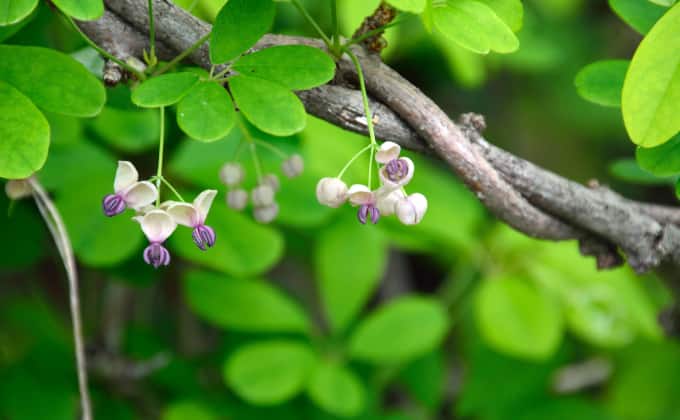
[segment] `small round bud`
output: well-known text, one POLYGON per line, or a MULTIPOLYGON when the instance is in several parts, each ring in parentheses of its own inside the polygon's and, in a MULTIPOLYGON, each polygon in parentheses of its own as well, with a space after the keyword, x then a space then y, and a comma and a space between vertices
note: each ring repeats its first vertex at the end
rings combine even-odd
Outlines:
POLYGON ((304 168, 304 161, 301 155, 297 154, 292 154, 289 158, 282 162, 281 167, 282 172, 289 178, 293 178, 299 176, 303 172, 304 168))
POLYGON ((395 205, 395 212, 398 219, 405 225, 414 225, 420 223, 426 212, 428 206, 427 199, 421 193, 415 193, 399 200, 395 205))
POLYGON ((20 180, 10 180, 6 183, 5 187, 6 195, 12 200, 17 200, 25 198, 31 196, 33 190, 27 180, 22 179, 20 180))
POLYGON ((255 207, 264 207, 272 205, 274 201, 274 189, 270 185, 266 184, 261 184, 252 190, 251 195, 252 202, 255 207))
POLYGON ((322 204, 332 208, 336 208, 343 204, 348 199, 348 187, 343 181, 337 178, 324 177, 318 183, 316 189, 317 200, 322 204))
POLYGON ((241 164, 237 162, 226 162, 222 167, 219 174, 221 181, 226 185, 232 187, 237 186, 243 181, 244 177, 244 171, 241 164))
POLYGON ((266 174, 263 178, 262 180, 263 184, 268 185, 275 191, 273 192, 278 192, 280 189, 280 181, 278 177, 274 174, 266 174))
POLYGON ((253 214, 254 218, 257 222, 266 224, 272 222, 277 216, 279 212, 279 208, 278 204, 274 202, 270 206, 257 207, 253 210, 253 214))
POLYGON ((228 192, 227 195, 226 201, 229 208, 239 211, 243 210, 246 206, 248 202, 248 194, 246 190, 240 189, 236 189, 228 192))

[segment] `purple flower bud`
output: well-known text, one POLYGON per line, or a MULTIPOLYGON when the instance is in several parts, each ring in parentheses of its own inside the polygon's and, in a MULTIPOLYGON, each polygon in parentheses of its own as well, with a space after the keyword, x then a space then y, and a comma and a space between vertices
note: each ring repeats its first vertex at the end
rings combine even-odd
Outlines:
POLYGON ((362 204, 359 208, 357 215, 358 219, 362 224, 366 224, 368 219, 374 224, 376 224, 380 217, 380 212, 377 207, 372 204, 362 204))
POLYGON ((170 264, 171 259, 169 251, 158 242, 151 243, 145 250, 143 254, 144 260, 147 264, 151 265, 156 269, 161 266, 166 266, 170 264))
POLYGON ((103 211, 106 216, 111 217, 119 214, 123 212, 126 208, 126 203, 124 199, 120 195, 116 194, 110 194, 105 196, 102 203, 103 211))
POLYGON ((199 225, 194 228, 192 232, 192 236, 193 240, 197 247, 203 251, 214 246, 216 239, 216 235, 214 231, 211 227, 204 225, 199 225))
POLYGON ((409 167, 407 161, 403 159, 393 159, 386 164, 385 168, 388 179, 394 182, 398 182, 404 178, 408 175, 409 167))

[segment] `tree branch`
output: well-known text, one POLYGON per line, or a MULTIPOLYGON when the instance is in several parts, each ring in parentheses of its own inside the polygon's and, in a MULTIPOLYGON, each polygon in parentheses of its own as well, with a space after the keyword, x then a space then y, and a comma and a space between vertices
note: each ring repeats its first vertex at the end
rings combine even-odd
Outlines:
MULTIPOLYGON (((370 95, 377 136, 384 140, 391 140, 413 150, 437 154, 493 214, 516 229, 533 237, 552 240, 578 239, 583 254, 596 256, 599 268, 618 266, 622 261, 616 249, 622 250, 631 266, 638 272, 644 272, 668 261, 680 266, 680 209, 637 202, 626 199, 606 188, 588 188, 539 167, 490 144, 480 135, 481 119, 468 113, 457 125, 433 101, 395 71, 380 61, 379 57, 355 45, 353 51, 360 57, 370 95)), ((367 131, 359 92, 355 88, 357 75, 350 61, 345 58, 338 61, 336 77, 332 84, 298 93, 308 112, 343 128, 362 133, 367 131)), ((157 39, 175 54, 188 48, 209 31, 211 26, 165 0, 155 0, 157 39)), ((124 30, 111 26, 107 36, 127 46, 139 57, 146 40, 148 25, 147 2, 142 0, 106 0, 107 9, 131 30, 124 30)), ((279 35, 266 35, 258 42, 253 51, 276 45, 300 44, 323 48, 322 41, 307 38, 279 35)), ((204 44, 189 57, 195 64, 209 69, 208 45, 204 44)), ((81 23, 82 29, 101 45, 105 44, 107 31, 91 31, 81 23)))

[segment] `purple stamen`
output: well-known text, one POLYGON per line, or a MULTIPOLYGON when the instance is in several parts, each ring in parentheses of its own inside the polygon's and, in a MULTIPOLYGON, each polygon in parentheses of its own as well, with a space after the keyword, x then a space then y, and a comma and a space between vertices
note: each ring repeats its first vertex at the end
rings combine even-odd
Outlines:
POLYGON ((372 204, 365 204, 360 206, 357 215, 358 219, 362 224, 366 224, 369 219, 373 224, 377 223, 380 217, 380 213, 378 208, 372 204))
POLYGON ((143 256, 146 263, 153 266, 156 269, 161 266, 165 266, 169 265, 171 259, 169 251, 159 243, 151 243, 144 251, 143 256))
POLYGON ((198 248, 204 251, 208 248, 214 246, 216 239, 216 235, 214 231, 211 227, 204 225, 198 225, 193 229, 192 236, 194 242, 198 248))
POLYGON ((120 195, 116 194, 110 194, 105 196, 102 202, 102 206, 105 216, 111 217, 121 213, 126 209, 126 204, 124 200, 120 195))
POLYGON ((404 178, 408 175, 408 164, 406 160, 400 159, 394 159, 389 162, 385 165, 386 172, 388 179, 393 182, 397 182, 404 178))

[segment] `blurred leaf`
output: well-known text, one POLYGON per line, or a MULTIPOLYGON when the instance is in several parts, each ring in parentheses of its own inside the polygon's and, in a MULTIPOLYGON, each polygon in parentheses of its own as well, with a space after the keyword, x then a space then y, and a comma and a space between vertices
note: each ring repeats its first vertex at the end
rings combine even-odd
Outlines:
POLYGON ((241 347, 229 357, 224 366, 224 373, 227 384, 243 399, 254 405, 274 405, 285 401, 297 395, 305 386, 315 362, 315 356, 310 348, 305 344, 288 340, 277 340, 249 344, 241 347))
POLYGON ((210 41, 210 58, 212 63, 219 64, 235 59, 242 53, 252 46, 271 28, 275 13, 275 8, 272 0, 230 0, 222 8, 216 18, 212 31, 210 41))
POLYGON ((225 205, 216 202, 206 223, 215 230, 217 240, 214 246, 207 251, 202 251, 192 242, 190 229, 178 229, 170 239, 171 246, 181 256, 197 264, 215 269, 237 277, 253 276, 266 271, 282 257, 283 251, 283 238, 278 231, 268 226, 259 225, 240 213, 227 209, 225 205))
POLYGON ((543 291, 534 289, 526 280, 514 277, 486 278, 478 292, 475 304, 475 309, 477 324, 481 334, 490 346, 499 351, 517 357, 540 360, 550 357, 557 349, 562 338, 563 322, 561 311, 554 300, 547 296, 543 291))
POLYGON ((62 420, 71 420, 77 417, 77 391, 61 381, 56 381, 47 374, 43 373, 38 377, 32 372, 19 369, 14 369, 11 373, 5 372, 3 379, 0 383, 0 416, 15 420, 34 420, 39 419, 62 420))
POLYGON ((517 32, 522 28, 524 11, 521 0, 478 0, 491 8, 505 23, 513 32, 517 32))
POLYGON ((442 305, 433 299, 416 296, 406 296, 394 300, 380 307, 359 324, 350 340, 349 351, 353 358, 376 364, 390 364, 403 363, 420 356, 432 350, 440 344, 449 328, 446 313, 442 305))
POLYGON ((647 33, 668 9, 654 4, 648 1, 632 0, 609 0, 609 4, 613 11, 624 21, 638 32, 643 35, 647 33))
POLYGON ((518 49, 519 42, 509 27, 496 14, 490 7, 481 2, 473 0, 465 0, 449 1, 432 5, 432 17, 434 26, 452 41, 467 49, 477 53, 486 54, 491 50, 502 53, 509 53, 518 49))
POLYGON ((159 112, 156 110, 140 109, 132 111, 109 107, 105 107, 102 111, 95 119, 91 121, 90 125, 94 132, 109 144, 120 150, 131 153, 139 153, 148 150, 159 143, 159 128, 160 123, 159 112))
POLYGON ((306 123, 306 115, 304 107, 298 97, 289 90, 281 85, 266 80, 248 76, 238 75, 229 79, 229 86, 235 101, 240 110, 251 123, 264 132, 277 136, 288 136, 303 130, 306 123))
POLYGON ((480 86, 486 81, 487 73, 483 57, 450 41, 440 33, 433 33, 432 38, 444 55, 451 75, 460 85, 466 88, 475 88, 480 86))
POLYGON ((67 15, 79 20, 95 20, 101 17, 104 12, 103 0, 54 0, 54 4, 63 12, 67 15))
POLYGON ((335 362, 320 361, 316 366, 310 379, 307 390, 308 393, 313 402, 332 414, 341 417, 353 417, 357 415, 362 411, 364 404, 364 390, 362 384, 352 371, 341 365, 335 362))
POLYGON ((35 105, 48 111, 60 114, 83 117, 91 117, 96 115, 101 111, 106 99, 106 94, 102 83, 83 66, 72 58, 62 53, 47 48, 35 47, 0 45, 0 80, 8 83, 32 100, 35 105))
POLYGON ((316 268, 323 307, 333 329, 342 330, 352 321, 373 293, 382 275, 387 260, 387 243, 377 229, 359 224, 353 216, 350 220, 345 219, 320 232, 316 253, 316 268))
POLYGON ((317 48, 301 45, 287 45, 267 48, 241 58, 233 65, 233 69, 244 75, 258 78, 277 83, 292 90, 303 90, 324 84, 333 78, 335 71, 335 63, 328 54, 317 48))
POLYGON ((393 6, 400 10, 417 14, 422 13, 425 7, 426 0, 389 0, 388 2, 393 6))
POLYGON ((631 183, 645 185, 666 185, 674 183, 674 178, 664 178, 658 177, 651 173, 641 168, 634 159, 621 159, 616 161, 609 166, 609 172, 615 177, 631 183))
POLYGON ((0 26, 6 26, 15 24, 28 17, 38 4, 38 0, 0 0, 0 26))
POLYGON ((28 267, 37 263, 44 254, 43 244, 47 243, 46 238, 47 229, 36 210, 32 208, 34 204, 30 198, 13 204, 12 213, 8 214, 9 201, 4 191, 4 184, 0 188, 0 231, 3 239, 0 243, 0 268, 17 268, 28 267))
POLYGON ((231 278, 205 272, 191 271, 185 277, 185 296, 191 308, 203 318, 225 328, 246 331, 269 332, 307 332, 309 328, 309 322, 304 312, 294 301, 277 289, 263 280, 246 280, 231 278))
POLYGON ((166 407, 163 412, 161 419, 164 420, 218 420, 219 418, 208 406, 198 401, 184 400, 185 401, 175 402, 166 407))
POLYGON ((192 87, 189 91, 181 100, 177 108, 177 123, 183 131, 194 139, 207 142, 219 140, 228 134, 233 127, 235 115, 233 104, 231 98, 223 86, 214 82, 200 82, 192 87))
POLYGON ((641 168, 659 177, 667 177, 677 175, 680 171, 680 133, 669 141, 659 146, 652 148, 646 148, 638 147, 636 150, 636 161, 641 168))
POLYGON ((680 101, 680 54, 675 53, 680 49, 680 6, 675 6, 668 11, 654 26, 641 42, 632 59, 624 84, 622 100, 622 109, 625 125, 633 143, 643 147, 652 147, 660 145, 668 141, 680 131, 680 118, 677 118, 677 105, 680 101))
POLYGON ((447 372, 442 351, 438 349, 433 352, 427 354, 411 362, 400 374, 400 380, 405 384, 411 395, 426 407, 432 410, 436 410, 442 402, 444 398, 443 393, 447 378, 447 372))
POLYGON ((594 103, 605 106, 617 107, 621 107, 621 97, 624 79, 630 62, 626 60, 606 60, 592 63, 581 69, 577 75, 574 82, 580 96, 585 99, 594 103))
POLYGON ((50 143, 52 147, 73 145, 81 140, 83 128, 82 120, 76 117, 67 116, 48 112, 43 112, 50 126, 50 143))
POLYGON ((0 81, 0 139, 0 177, 12 179, 26 178, 42 167, 47 157, 50 135, 49 124, 42 114, 28 98, 8 84, 0 81))
POLYGON ((165 74, 150 78, 133 90, 131 98, 132 102, 138 106, 151 108, 169 106, 179 102, 199 80, 198 74, 191 72, 180 72, 165 74))
POLYGON ((333 213, 333 209, 319 205, 315 193, 315 189, 319 178, 305 171, 301 176, 291 180, 282 179, 281 189, 277 194, 277 201, 279 204, 280 212, 276 222, 280 224, 298 228, 315 227, 325 223, 333 213))
POLYGON ((47 189, 59 191, 73 189, 81 183, 85 173, 90 180, 109 184, 98 199, 99 204, 104 195, 109 193, 113 188, 113 178, 117 164, 114 157, 103 149, 87 141, 83 141, 77 144, 56 148, 51 152, 45 165, 39 174, 39 178, 47 189), (78 166, 78 171, 71 170, 78 166))
POLYGON ((576 419, 583 420, 615 420, 606 410, 597 405, 595 401, 590 401, 585 398, 573 397, 564 397, 541 401, 537 401, 534 407, 529 408, 524 412, 514 417, 516 420, 543 420, 547 419, 554 420, 572 420, 576 419))

